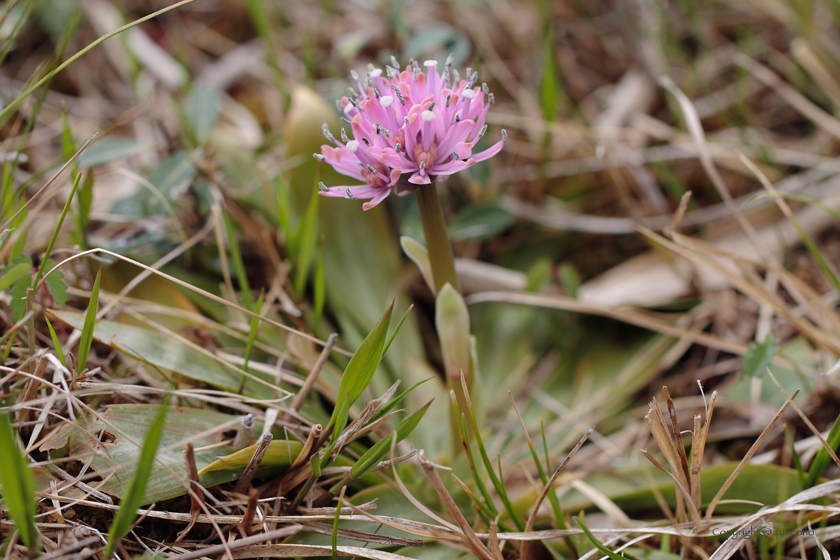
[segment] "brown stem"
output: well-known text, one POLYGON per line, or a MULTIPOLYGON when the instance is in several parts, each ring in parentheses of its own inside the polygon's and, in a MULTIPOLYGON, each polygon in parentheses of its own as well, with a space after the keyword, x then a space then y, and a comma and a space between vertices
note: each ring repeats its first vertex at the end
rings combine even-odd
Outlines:
POLYGON ((416 192, 417 200, 425 237, 435 285, 435 291, 439 292, 447 282, 460 292, 460 287, 454 264, 454 259, 446 228, 442 207, 441 207, 435 184, 426 184, 419 187, 416 192))

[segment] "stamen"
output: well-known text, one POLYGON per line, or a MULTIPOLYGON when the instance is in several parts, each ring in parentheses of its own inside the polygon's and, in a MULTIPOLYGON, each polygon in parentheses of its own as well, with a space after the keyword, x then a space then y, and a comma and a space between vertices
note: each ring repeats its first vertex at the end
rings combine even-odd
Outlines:
POLYGON ((460 83, 461 79, 460 80, 460 75, 457 69, 453 68, 452 70, 453 80, 453 84, 457 84, 460 83))
POLYGON ((501 132, 502 137, 503 141, 507 141, 508 137, 508 134, 505 129, 502 129, 501 132))
POLYGON ((445 107, 448 108, 449 108, 452 95, 450 94, 448 95, 447 96, 445 102, 445 107))
POLYGON ((322 126, 322 131, 327 140, 331 142, 335 143, 335 138, 329 130, 328 126, 325 122, 322 126))
POLYGON ((317 153, 313 153, 313 156, 316 160, 321 161, 325 161, 326 159, 326 157, 321 154, 317 153))
POLYGON ((450 69, 448 65, 444 68, 444 70, 442 74, 442 78, 444 85, 448 85, 450 80, 450 69))
POLYGON ((390 66, 386 66, 386 74, 389 80, 394 78, 398 76, 398 70, 396 70, 390 66))
POLYGON ((490 93, 489 88, 486 83, 482 83, 482 91, 485 95, 489 95, 490 93))
POLYGON ((480 131, 478 135, 478 137, 479 139, 483 137, 485 134, 489 125, 485 124, 480 131))
POLYGON ((371 164, 367 164, 366 167, 369 171, 375 175, 377 175, 378 174, 376 170, 371 164))
POLYGON ((495 102, 495 98, 493 93, 490 93, 488 96, 488 103, 492 105, 495 102))
POLYGON ((391 64, 394 68, 398 70, 400 69, 400 65, 398 61, 395 56, 391 55, 390 58, 391 64))
POLYGON ((353 80, 357 82, 361 80, 360 79, 358 74, 355 69, 351 69, 350 72, 351 77, 353 80))
POLYGON ((358 97, 359 97, 359 95, 353 88, 349 87, 348 86, 347 90, 350 94, 350 100, 352 100, 358 97))
POLYGON ((346 143, 349 141, 344 128, 342 127, 340 135, 342 142, 346 143))
POLYGON ((376 122, 375 125, 375 130, 377 135, 379 135, 381 132, 381 127, 379 122, 376 122))
POLYGON ((431 102, 428 108, 429 111, 432 111, 435 106, 436 103, 434 101, 432 102, 431 102))
POLYGON ((351 120, 347 117, 343 115, 339 118, 348 125, 351 124, 351 120))
POLYGON ((382 126, 382 131, 386 136, 391 137, 391 134, 390 130, 383 127, 382 126))
POLYGON ((323 182, 319 182, 318 187, 319 185, 319 190, 323 192, 329 192, 329 190, 323 182))
POLYGON ((395 146, 395 150, 398 154, 401 150, 401 145, 398 141, 395 146))
POLYGON ((347 197, 352 200, 358 200, 358 198, 354 195, 352 193, 348 187, 346 190, 347 197))
POLYGON ((365 137, 362 137, 362 141, 367 145, 369 146, 370 145, 370 141, 365 137))
POLYGON ((452 154, 453 159, 456 160, 460 160, 460 158, 457 152, 453 151, 452 154))
POLYGON ((358 150, 359 145, 359 141, 353 140, 348 142, 347 143, 345 148, 354 153, 358 150))
POLYGON ((454 59, 454 53, 450 53, 447 57, 445 62, 445 66, 448 67, 450 67, 454 59))
POLYGON ((415 83, 416 81, 417 83, 420 70, 420 69, 416 67, 412 68, 412 78, 415 83))
POLYGON ((381 96, 380 92, 377 87, 375 87, 373 88, 374 92, 376 98, 380 98, 381 96))
POLYGON ((458 113, 456 113, 454 118, 456 123, 461 121, 461 115, 459 111, 458 113))
POLYGON ((349 103, 353 105, 355 108, 360 110, 360 108, 357 101, 356 100, 352 98, 348 98, 349 103))
POLYGON ((367 68, 369 73, 371 73, 375 71, 376 69, 373 65, 372 63, 368 63, 367 68))
POLYGON ((421 161, 419 165, 419 168, 422 170, 424 170, 426 166, 426 163, 421 161))

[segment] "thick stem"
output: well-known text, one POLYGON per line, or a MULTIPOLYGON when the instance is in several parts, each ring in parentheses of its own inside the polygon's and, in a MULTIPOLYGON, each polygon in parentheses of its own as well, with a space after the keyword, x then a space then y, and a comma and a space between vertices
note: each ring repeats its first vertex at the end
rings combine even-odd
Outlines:
POLYGON ((455 269, 452 250, 446 230, 445 222, 442 207, 434 184, 426 184, 419 187, 416 192, 417 200, 430 260, 435 287, 435 291, 438 293, 447 282, 460 293, 460 287, 455 269))

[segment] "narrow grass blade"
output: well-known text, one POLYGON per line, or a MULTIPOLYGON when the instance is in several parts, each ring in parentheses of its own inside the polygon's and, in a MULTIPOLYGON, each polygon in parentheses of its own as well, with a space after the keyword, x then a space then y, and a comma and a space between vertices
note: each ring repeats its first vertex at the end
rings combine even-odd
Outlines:
POLYGON ((286 248, 289 258, 293 261, 296 256, 292 246, 292 233, 289 214, 289 207, 290 205, 286 183, 282 171, 278 172, 276 196, 276 208, 277 220, 286 244, 286 248))
POLYGON ((30 548, 30 555, 37 555, 39 536, 35 522, 36 509, 35 486, 33 475, 28 463, 17 444, 14 429, 7 413, 3 412, 0 416, 0 455, 3 459, 3 465, 0 469, 0 484, 6 508, 25 545, 30 548))
POLYGON ((394 338, 399 331, 411 310, 412 310, 414 306, 412 303, 405 312, 386 342, 385 346, 383 350, 383 354, 387 351, 394 339, 394 338))
POLYGON ((77 189, 82 176, 79 172, 74 179, 72 188, 55 228, 52 237, 49 242, 45 253, 38 271, 32 283, 33 290, 37 286, 43 274, 52 250, 61 228, 77 189))
MULTIPOLYGON (((362 456, 351 469, 351 475, 353 479, 358 479, 370 473, 383 457, 390 451, 392 443, 392 437, 388 436, 380 440, 366 452, 362 456)), ((425 414, 432 402, 430 400, 425 406, 403 419, 398 425, 394 433, 398 443, 409 437, 425 414)))
MULTIPOLYGON (((260 320, 257 316, 251 318, 250 328, 245 350, 243 370, 247 372, 249 371, 248 366, 258 331, 260 320)), ((257 315, 261 315, 264 299, 264 290, 260 295, 256 304, 254 311, 257 315)), ((241 393, 244 388, 245 384, 247 378, 243 374, 241 381, 239 393, 241 393)))
POLYGON ((343 498, 339 497, 334 518, 332 530, 331 541, 331 551, 333 560, 337 560, 338 558, 337 543, 338 527, 342 505, 342 499, 343 498))
POLYGON ((168 411, 169 405, 165 402, 159 406, 159 410, 149 429, 144 441, 142 451, 134 474, 109 531, 104 557, 107 560, 111 558, 115 547, 123 537, 127 534, 135 520, 137 511, 143 500, 157 450, 162 436, 166 415, 168 411))
MULTIPOLYGON (((806 489, 815 486, 825 471, 831 459, 829 451, 822 446, 817 453, 812 462, 804 488, 806 489)), ((829 433, 826 442, 832 449, 836 451, 840 442, 840 416, 838 416, 829 433)))
POLYGON ((65 358, 60 341, 56 333, 48 318, 45 313, 44 319, 45 318, 50 334, 53 343, 58 357, 61 363, 65 367, 67 367, 66 359, 65 358))
MULTIPOLYGON (((550 492, 548 496, 553 512, 555 516, 555 520, 559 529, 563 530, 568 529, 562 507, 560 504, 555 492, 550 492)), ((546 463, 546 467, 550 472, 551 468, 550 465, 551 465, 543 421, 540 424, 541 429, 541 433, 546 463)), ((548 481, 540 468, 540 473, 544 486, 548 481)))
POLYGON ((96 319, 101 273, 101 268, 98 272, 92 289, 91 296, 87 310, 79 344, 77 372, 83 372, 85 368, 93 339, 93 333, 96 319))
POLYGON ((394 410, 408 395, 421 385, 434 378, 430 377, 417 383, 393 399, 375 415, 371 419, 371 423, 375 421, 394 410))
POLYGON ((638 560, 637 558, 625 552, 620 555, 610 550, 599 541, 589 529, 581 517, 574 517, 573 519, 582 530, 591 543, 602 553, 613 560, 638 560))
POLYGON ((314 332, 318 333, 323 312, 326 294, 324 260, 324 237, 322 234, 319 245, 317 265, 314 283, 314 332))
POLYGON ((229 216, 223 212, 223 217, 229 245, 231 257, 241 292, 242 292, 244 307, 249 308, 253 308, 254 303, 252 298, 250 285, 247 276, 237 240, 229 216))
POLYGON ((315 190, 310 201, 309 207, 297 235, 298 241, 297 247, 299 252, 294 277, 294 288, 296 296, 301 298, 311 266, 318 238, 318 225, 317 221, 319 200, 320 198, 315 190))

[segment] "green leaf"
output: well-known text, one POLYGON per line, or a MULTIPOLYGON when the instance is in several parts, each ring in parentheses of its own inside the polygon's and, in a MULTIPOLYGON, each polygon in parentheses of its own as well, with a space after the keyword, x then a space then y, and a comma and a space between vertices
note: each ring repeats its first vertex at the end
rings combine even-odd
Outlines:
MULTIPOLYGON (((190 378, 234 393, 238 390, 244 370, 224 361, 215 358, 170 336, 135 326, 104 320, 97 320, 93 335, 94 339, 133 358, 164 370, 175 372, 190 378)), ((276 390, 272 376, 258 372, 252 372, 245 385, 243 394, 260 398, 275 398, 276 390)), ((50 311, 48 313, 75 328, 82 328, 83 319, 80 314, 67 311, 50 311)))
MULTIPOLYGON (((244 356, 244 361, 243 370, 248 371, 248 365, 258 331, 260 321, 259 317, 252 317, 244 356)), ((264 293, 262 291, 254 308, 254 313, 261 315, 264 299, 264 293)), ((246 378, 242 377, 241 387, 244 386, 246 378)))
POLYGON ((101 267, 97 274, 92 290, 80 338, 78 354, 78 359, 77 372, 84 372, 89 353, 92 345, 94 328, 96 321, 101 274, 101 267))
POLYGON ((32 266, 31 262, 20 262, 7 269, 0 279, 0 291, 7 289, 17 282, 22 277, 32 271, 32 266))
MULTIPOLYGON (((75 153, 77 149, 76 142, 69 124, 65 107, 63 105, 61 109, 62 119, 62 128, 61 139, 62 155, 65 160, 69 160, 75 153)), ((75 175, 75 170, 71 170, 71 175, 75 175)))
POLYGON ((291 246, 291 238, 293 237, 291 227, 289 212, 290 205, 287 188, 282 169, 278 173, 278 182, 276 194, 276 206, 277 222, 279 225, 285 241, 287 251, 291 260, 294 260, 295 256, 291 246))
POLYGON ((220 114, 222 96, 218 90, 213 88, 199 87, 192 90, 186 100, 186 113, 192 125, 196 140, 199 145, 203 145, 208 139, 217 121, 220 114))
MULTIPOLYGON (((327 427, 334 426, 332 441, 333 445, 345 427, 350 407, 355 402, 371 381, 381 360, 389 324, 394 304, 393 300, 378 323, 365 339, 353 355, 342 376, 334 409, 327 427)), ((329 458, 329 453, 324 453, 325 461, 329 458)))
POLYGON ((582 530, 591 543, 602 553, 613 560, 638 560, 634 557, 626 553, 624 555, 620 555, 612 551, 603 545, 590 531, 583 520, 582 516, 578 518, 576 515, 573 519, 582 530))
POLYGON ((559 90, 554 53, 554 43, 552 33, 546 34, 543 70, 539 91, 540 103, 543 119, 548 122, 552 122, 556 119, 558 111, 558 94, 559 90))
POLYGON ((314 317, 314 327, 313 332, 318 333, 321 321, 326 295, 325 277, 324 256, 324 237, 321 235, 318 252, 318 257, 313 290, 314 292, 314 303, 313 307, 314 317))
POLYGON ((488 239, 498 235, 514 223, 515 217, 511 212, 493 203, 488 204, 468 206, 457 214, 447 228, 451 239, 455 241, 488 239))
POLYGON ((297 297, 301 297, 311 266, 316 247, 318 236, 318 226, 317 222, 319 197, 316 189, 312 195, 308 209, 303 221, 300 226, 297 236, 297 243, 298 257, 296 265, 294 280, 294 287, 297 297))
POLYGON ((14 284, 11 293, 11 299, 9 305, 13 312, 12 321, 16 322, 22 318, 26 311, 26 299, 27 291, 30 287, 30 280, 28 276, 22 276, 14 284))
POLYGON ((197 169, 191 161, 191 154, 184 152, 178 152, 161 162, 148 176, 148 181, 157 187, 162 193, 167 194, 175 187, 192 180, 197 175, 197 169))
POLYGON ((742 358, 742 370, 746 376, 751 377, 762 376, 774 357, 779 347, 779 341, 769 334, 768 334, 763 342, 759 343, 753 342, 749 343, 747 351, 742 358))
MULTIPOLYGON (((830 455, 827 449, 823 446, 819 450, 814 458, 810 468, 808 472, 808 476, 805 485, 806 489, 815 486, 825 471, 831 459, 830 455)), ((833 425, 825 442, 836 452, 840 441, 840 416, 838 416, 833 425)))
MULTIPOLYGON (((62 272, 59 270, 47 276, 45 283, 57 306, 62 307, 66 304, 69 298, 67 291, 67 287, 64 281, 62 272)), ((49 273, 56 265, 50 261, 48 261, 44 269, 45 273, 49 273)))
POLYGON ((77 161, 82 168, 91 167, 113 162, 145 151, 151 149, 152 145, 146 142, 141 142, 135 139, 129 138, 106 138, 90 146, 79 156, 77 161))
POLYGON ((425 379, 418 382, 408 389, 393 399, 384 407, 371 418, 370 422, 372 423, 392 411, 419 386, 435 378, 431 377, 426 379, 425 379))
POLYGON ((78 209, 77 224, 80 237, 90 224, 90 212, 92 205, 93 197, 94 173, 88 173, 83 182, 77 196, 78 209))
POLYGON ((120 503, 120 507, 113 521, 109 531, 104 556, 106 560, 111 558, 114 548, 130 529, 137 515, 137 509, 142 505, 157 450, 160 444, 167 413, 169 409, 166 403, 158 406, 157 414, 149 429, 145 438, 139 460, 136 466, 127 491, 120 503))
POLYGON ((390 436, 384 438, 379 441, 366 452, 362 456, 351 469, 351 475, 353 479, 357 479, 369 474, 382 459, 390 450, 393 436, 396 435, 398 443, 409 437, 417 426, 431 404, 430 400, 425 406, 403 419, 398 425, 394 433, 390 436))
POLYGON ((232 224, 229 217, 226 212, 223 212, 224 223, 226 230, 231 257, 239 285, 245 307, 251 309, 254 305, 251 293, 251 290, 239 247, 232 224))
POLYGON ((66 359, 64 355, 62 347, 57 335, 48 317, 45 314, 45 318, 50 334, 51 338, 55 348, 57 356, 64 367, 67 367, 66 359))
POLYGON ((36 509, 35 486, 33 475, 27 460, 21 452, 16 440, 14 429, 7 413, 0 411, 0 454, 3 458, 3 465, 0 469, 0 489, 3 495, 5 507, 19 532, 24 543, 34 552, 38 547, 39 536, 35 522, 36 509))
POLYGON ((424 245, 418 241, 408 236, 402 236, 400 239, 400 244, 406 256, 416 264, 420 270, 424 280, 431 291, 435 293, 435 286, 431 269, 431 262, 429 256, 428 251, 424 245))

